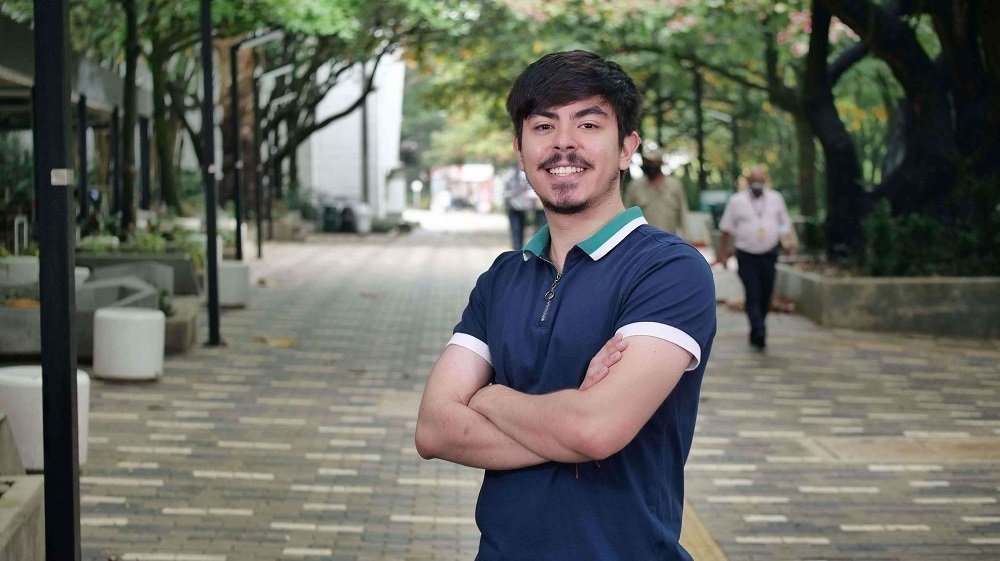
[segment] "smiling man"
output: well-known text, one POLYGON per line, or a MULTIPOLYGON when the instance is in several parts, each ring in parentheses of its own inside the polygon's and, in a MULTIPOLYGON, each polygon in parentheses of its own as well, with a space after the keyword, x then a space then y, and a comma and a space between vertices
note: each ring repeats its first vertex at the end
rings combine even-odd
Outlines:
POLYGON ((503 253, 478 280, 454 334, 428 378, 416 427, 416 447, 423 458, 439 458, 486 470, 476 512, 481 538, 478 561, 689 560, 679 541, 684 489, 683 469, 692 441, 701 383, 716 329, 714 285, 710 268, 700 253, 677 237, 649 226, 638 208, 623 208, 620 182, 639 143, 637 128, 640 97, 631 78, 616 64, 586 51, 548 54, 526 68, 514 83, 506 103, 515 131, 514 148, 529 181, 542 202, 548 222, 522 250, 503 253))

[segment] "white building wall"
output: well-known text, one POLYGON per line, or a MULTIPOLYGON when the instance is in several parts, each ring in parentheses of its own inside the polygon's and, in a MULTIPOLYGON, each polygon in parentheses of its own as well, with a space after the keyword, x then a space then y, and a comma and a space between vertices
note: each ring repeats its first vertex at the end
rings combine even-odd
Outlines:
MULTIPOLYGON (((369 203, 375 216, 379 218, 401 214, 405 204, 405 185, 398 181, 390 182, 388 177, 391 171, 399 167, 399 151, 402 117, 402 104, 405 64, 394 55, 383 60, 376 75, 375 90, 369 96, 367 102, 369 146, 369 203)), ((325 201, 340 199, 350 202, 362 201, 362 131, 361 120, 362 112, 360 108, 312 135, 308 144, 309 156, 301 160, 302 167, 308 166, 309 183, 325 201)), ((331 90, 317 108, 318 121, 349 106, 362 91, 362 75, 359 68, 351 72, 338 86, 331 90)))

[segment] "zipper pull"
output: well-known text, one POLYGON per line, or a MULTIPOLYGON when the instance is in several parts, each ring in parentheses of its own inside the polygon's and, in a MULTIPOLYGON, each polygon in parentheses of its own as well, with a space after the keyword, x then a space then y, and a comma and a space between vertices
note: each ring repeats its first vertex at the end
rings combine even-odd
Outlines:
POLYGON ((545 306, 540 318, 540 322, 545 322, 551 302, 555 295, 555 290, 562 277, 562 271, 557 271, 554 281, 549 290, 543 297, 545 301, 545 306))

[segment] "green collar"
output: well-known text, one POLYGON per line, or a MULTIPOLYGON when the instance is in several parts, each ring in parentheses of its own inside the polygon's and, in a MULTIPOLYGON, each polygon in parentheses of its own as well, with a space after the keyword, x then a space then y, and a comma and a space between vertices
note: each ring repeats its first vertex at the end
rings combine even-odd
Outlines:
MULTIPOLYGON (((580 242, 576 245, 590 256, 592 260, 597 261, 617 246, 627 235, 640 226, 647 223, 639 207, 632 207, 622 212, 606 224, 590 237, 580 242)), ((549 245, 550 241, 549 228, 547 224, 539 230, 523 248, 524 260, 528 259, 530 254, 540 258, 549 245)))

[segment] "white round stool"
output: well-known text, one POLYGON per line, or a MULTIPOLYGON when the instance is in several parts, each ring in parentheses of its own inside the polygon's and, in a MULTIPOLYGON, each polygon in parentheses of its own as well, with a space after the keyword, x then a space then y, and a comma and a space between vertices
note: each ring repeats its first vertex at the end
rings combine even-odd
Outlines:
POLYGON ((162 374, 163 368, 165 336, 165 315, 161 310, 121 307, 97 308, 94 317, 93 344, 93 374, 98 377, 109 379, 134 380, 154 379, 162 374))
MULTIPOLYGON (((0 368, 0 408, 6 413, 22 463, 26 470, 44 470, 42 376, 42 367, 38 365, 16 366, 0 368)), ((80 466, 86 462, 89 419, 90 391, 90 378, 84 370, 77 370, 77 412, 78 434, 78 456, 80 466)))
POLYGON ((233 307, 245 307, 249 299, 250 287, 250 276, 249 265, 241 261, 232 261, 228 260, 219 262, 218 267, 218 293, 220 306, 233 307))

